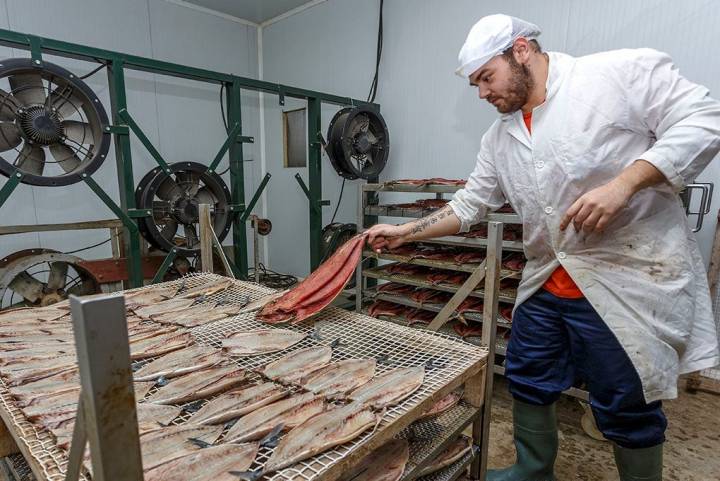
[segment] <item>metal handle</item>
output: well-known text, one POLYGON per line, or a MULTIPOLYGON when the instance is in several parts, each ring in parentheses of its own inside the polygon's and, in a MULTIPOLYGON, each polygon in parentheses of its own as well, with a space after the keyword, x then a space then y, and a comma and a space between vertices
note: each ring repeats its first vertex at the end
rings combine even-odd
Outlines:
POLYGON ((710 207, 713 191, 713 183, 694 183, 686 185, 686 196, 687 202, 685 208, 687 217, 697 216, 695 226, 692 230, 692 232, 697 232, 701 230, 703 224, 704 216, 710 212, 710 207), (694 190, 701 190, 701 195, 700 204, 697 211, 692 211, 691 208, 692 194, 694 190))

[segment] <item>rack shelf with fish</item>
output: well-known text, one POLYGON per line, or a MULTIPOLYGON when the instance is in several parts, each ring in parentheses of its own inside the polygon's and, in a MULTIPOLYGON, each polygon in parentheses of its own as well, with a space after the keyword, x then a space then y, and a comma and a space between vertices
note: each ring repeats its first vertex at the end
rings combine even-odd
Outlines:
MULTIPOLYGON (((455 262, 447 260, 443 260, 429 259, 407 255, 401 255, 388 252, 378 253, 371 250, 364 250, 363 256, 377 259, 391 261, 403 264, 410 264, 439 269, 449 270, 469 273, 473 272, 480 262, 455 262)), ((516 271, 505 269, 501 271, 501 279, 520 279, 520 271, 516 271)))

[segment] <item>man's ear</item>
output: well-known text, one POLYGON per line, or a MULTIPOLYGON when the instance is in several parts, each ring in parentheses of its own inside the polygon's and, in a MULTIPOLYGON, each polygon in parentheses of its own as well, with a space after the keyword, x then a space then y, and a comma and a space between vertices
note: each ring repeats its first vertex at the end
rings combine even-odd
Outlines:
POLYGON ((524 37, 520 37, 514 41, 513 46, 513 55, 516 61, 520 64, 524 64, 528 62, 532 51, 532 47, 530 45, 528 40, 524 37))

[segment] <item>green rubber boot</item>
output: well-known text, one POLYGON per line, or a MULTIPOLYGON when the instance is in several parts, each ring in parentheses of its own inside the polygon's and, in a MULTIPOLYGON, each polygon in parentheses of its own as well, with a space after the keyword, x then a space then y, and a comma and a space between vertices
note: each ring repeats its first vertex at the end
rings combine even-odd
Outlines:
POLYGON ((614 444, 614 454, 617 467, 621 481, 662 481, 663 461, 663 443, 655 446, 647 448, 633 449, 623 448, 614 444))
POLYGON ((486 481, 555 481, 553 469, 558 447, 558 439, 555 403, 547 406, 537 406, 514 400, 513 407, 514 441, 517 454, 516 463, 508 468, 488 471, 486 481))

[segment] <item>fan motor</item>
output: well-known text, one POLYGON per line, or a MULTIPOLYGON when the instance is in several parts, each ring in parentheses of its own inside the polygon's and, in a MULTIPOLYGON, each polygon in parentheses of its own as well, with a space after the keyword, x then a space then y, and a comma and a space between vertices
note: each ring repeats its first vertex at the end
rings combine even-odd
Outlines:
POLYGON ((38 105, 22 109, 17 110, 18 119, 22 133, 31 141, 38 144, 47 145, 60 141, 64 134, 60 119, 57 113, 42 106, 38 105))

